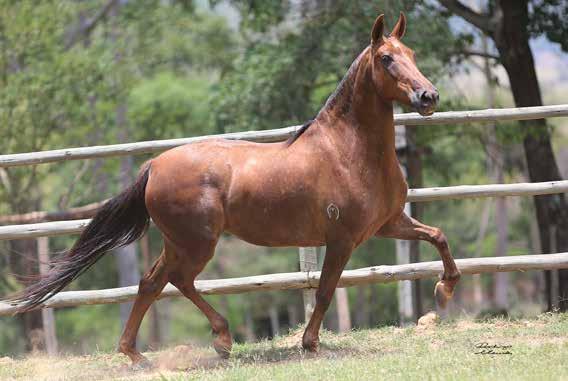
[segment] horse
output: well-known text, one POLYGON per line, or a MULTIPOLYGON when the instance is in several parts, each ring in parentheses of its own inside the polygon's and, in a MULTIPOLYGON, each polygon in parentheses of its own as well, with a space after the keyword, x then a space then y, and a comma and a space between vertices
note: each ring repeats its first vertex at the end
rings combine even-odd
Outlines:
POLYGON ((341 274, 354 249, 373 236, 426 241, 434 245, 443 261, 443 273, 433 292, 442 307, 451 298, 460 273, 451 255, 446 237, 440 229, 423 224, 403 213, 408 187, 396 156, 393 105, 395 101, 413 108, 422 115, 432 115, 439 100, 438 91, 417 67, 414 52, 401 42, 406 30, 406 18, 402 12, 389 37, 384 35, 384 14, 377 17, 372 28, 370 43, 353 62, 345 76, 313 121, 307 123, 286 142, 260 143, 214 139, 197 142, 171 149, 146 162, 132 185, 103 205, 72 247, 52 261, 50 272, 9 300, 22 312, 36 308, 88 269, 109 250, 135 242, 145 231, 151 218, 163 236, 164 245, 160 256, 140 281, 137 295, 117 349, 129 357, 134 365, 152 365, 136 348, 136 338, 143 316, 169 281, 204 313, 211 324, 214 348, 221 357, 228 358, 233 342, 227 320, 195 290, 194 280, 212 258, 220 235, 227 232, 252 244, 274 247, 327 246, 326 254, 316 295, 316 304, 302 337, 302 347, 308 351, 318 351, 319 330, 341 274))

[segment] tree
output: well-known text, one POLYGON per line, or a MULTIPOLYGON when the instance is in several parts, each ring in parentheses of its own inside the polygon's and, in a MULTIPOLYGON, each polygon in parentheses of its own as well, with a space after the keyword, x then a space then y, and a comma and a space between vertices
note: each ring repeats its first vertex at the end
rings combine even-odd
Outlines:
MULTIPOLYGON (((539 106, 543 103, 529 40, 533 36, 544 35, 553 42, 559 42, 564 50, 568 52, 568 4, 560 0, 490 0, 486 10, 482 12, 475 11, 458 0, 439 0, 448 10, 474 26, 492 39, 499 54, 498 59, 507 72, 515 104, 519 107, 530 106, 539 106)), ((523 143, 530 180, 534 182, 553 181, 562 180, 554 155, 547 125, 545 120, 519 122, 524 130, 523 143)), ((555 245, 558 252, 568 251, 568 205, 563 194, 547 196, 535 196, 535 202, 542 252, 550 253, 555 245)), ((568 310, 568 270, 560 270, 559 277, 560 310, 568 310)), ((550 275, 548 275, 548 305, 550 310, 553 302, 550 298, 550 275)))
POLYGON ((301 123, 315 116, 317 112, 342 78, 352 61, 369 43, 369 27, 379 13, 384 13, 393 24, 402 9, 406 13, 411 26, 404 40, 415 49, 421 70, 430 77, 439 76, 447 70, 446 59, 454 48, 447 19, 432 13, 430 9, 414 1, 381 1, 375 2, 342 0, 333 2, 316 0, 298 2, 252 2, 244 0, 234 0, 230 2, 241 12, 241 32, 245 47, 244 51, 224 77, 214 98, 215 114, 214 121, 220 131, 234 131, 275 128, 281 126, 301 123))

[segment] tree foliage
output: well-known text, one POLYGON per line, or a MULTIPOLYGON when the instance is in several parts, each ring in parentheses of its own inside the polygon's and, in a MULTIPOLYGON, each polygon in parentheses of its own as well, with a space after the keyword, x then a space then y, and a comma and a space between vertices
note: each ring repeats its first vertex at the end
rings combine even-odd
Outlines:
POLYGON ((406 11, 409 27, 405 41, 415 49, 421 69, 431 77, 439 76, 448 70, 446 58, 459 42, 459 38, 452 40, 447 20, 432 13, 427 7, 411 1, 386 2, 338 1, 329 3, 303 2, 296 6, 267 6, 247 1, 232 1, 241 12, 245 48, 234 64, 234 69, 226 74, 218 90, 214 105, 216 109, 215 122, 219 129, 230 131, 275 128, 281 126, 301 123, 314 116, 346 72, 350 64, 369 43, 371 26, 379 13, 384 13, 393 27, 400 9, 406 11))

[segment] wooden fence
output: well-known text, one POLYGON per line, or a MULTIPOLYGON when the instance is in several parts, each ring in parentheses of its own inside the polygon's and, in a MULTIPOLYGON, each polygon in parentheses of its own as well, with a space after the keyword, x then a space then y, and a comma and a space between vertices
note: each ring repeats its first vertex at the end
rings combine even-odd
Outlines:
MULTIPOLYGON (((563 181, 536 183, 500 184, 482 185, 466 185, 450 187, 442 187, 411 189, 408 191, 407 202, 423 202, 441 200, 487 197, 522 196, 530 196, 568 192, 568 180, 563 181)), ((0 226, 0 240, 26 239, 47 236, 55 236, 80 233, 90 221, 90 219, 80 219, 76 220, 59 221, 25 224, 16 225, 0 226)))
MULTIPOLYGON (((282 273, 236 278, 195 281, 195 286, 198 292, 209 295, 224 294, 237 294, 256 291, 291 290, 317 288, 321 272, 315 272, 304 272, 282 273)), ((456 264, 463 274, 473 274, 516 271, 561 269, 568 268, 568 253, 553 254, 457 259, 456 264)), ((384 265, 343 271, 338 286, 342 287, 437 277, 443 270, 442 261, 434 261, 390 266, 384 265)), ((137 294, 138 286, 116 288, 88 291, 72 291, 60 292, 44 303, 43 308, 52 308, 85 305, 108 304, 124 303, 133 300, 137 294)), ((177 296, 183 296, 173 285, 168 284, 159 298, 177 296)), ((0 316, 13 314, 15 310, 14 306, 0 302, 0 316)))
MULTIPOLYGON (((83 159, 119 156, 158 152, 184 144, 213 137, 264 142, 282 141, 291 136, 299 126, 294 126, 281 129, 236 133, 190 138, 152 141, 102 146, 75 148, 19 154, 0 155, 0 168, 83 159)), ((395 123, 409 126, 536 119, 568 116, 568 105, 435 113, 431 116, 423 117, 415 113, 395 115, 395 123)), ((542 183, 497 184, 415 189, 409 190, 407 202, 417 202, 478 197, 527 196, 568 192, 568 180, 542 183)), ((273 274, 242 278, 197 281, 196 286, 199 292, 206 294, 240 293, 263 290, 308 289, 318 287, 319 272, 308 271, 295 273, 273 274)), ((456 261, 461 271, 466 274, 507 271, 545 270, 568 268, 568 253, 555 254, 462 259, 456 261)), ((344 287, 362 284, 418 279, 438 276, 443 269, 440 261, 391 266, 379 266, 343 272, 339 285, 344 287)), ((61 292, 46 302, 43 307, 58 307, 91 304, 121 303, 132 300, 136 296, 137 286, 104 290, 61 292)), ((68 221, 58 221, 0 227, 0 240, 20 239, 78 233, 89 223, 88 219, 68 221)), ((0 315, 12 314, 14 307, 0 302, 0 315)), ((161 297, 179 295, 178 291, 169 284, 161 297)))
MULTIPOLYGON (((177 139, 160 140, 121 144, 61 149, 38 152, 0 155, 0 168, 85 159, 123 156, 159 152, 189 143, 212 138, 220 138, 236 140, 245 140, 257 142, 273 142, 285 140, 294 134, 300 126, 292 126, 284 128, 269 130, 241 132, 177 139)), ((539 119, 546 118, 568 116, 568 105, 561 105, 532 107, 451 112, 441 112, 428 116, 421 116, 416 113, 395 114, 395 124, 408 126, 423 125, 438 125, 462 123, 486 122, 539 119)))

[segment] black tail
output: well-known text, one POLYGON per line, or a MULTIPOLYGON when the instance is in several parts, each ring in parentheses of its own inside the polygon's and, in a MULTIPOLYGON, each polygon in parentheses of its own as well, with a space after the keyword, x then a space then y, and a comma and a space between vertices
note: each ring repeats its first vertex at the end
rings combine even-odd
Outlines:
POLYGON ((132 243, 144 234, 149 224, 149 216, 145 203, 145 189, 149 177, 150 165, 148 164, 143 168, 136 181, 127 189, 117 196, 105 203, 82 233, 72 248, 51 261, 50 266, 50 271, 38 281, 17 294, 9 298, 9 302, 17 305, 16 313, 28 311, 33 309, 60 291, 99 260, 105 253, 113 249, 132 243))

